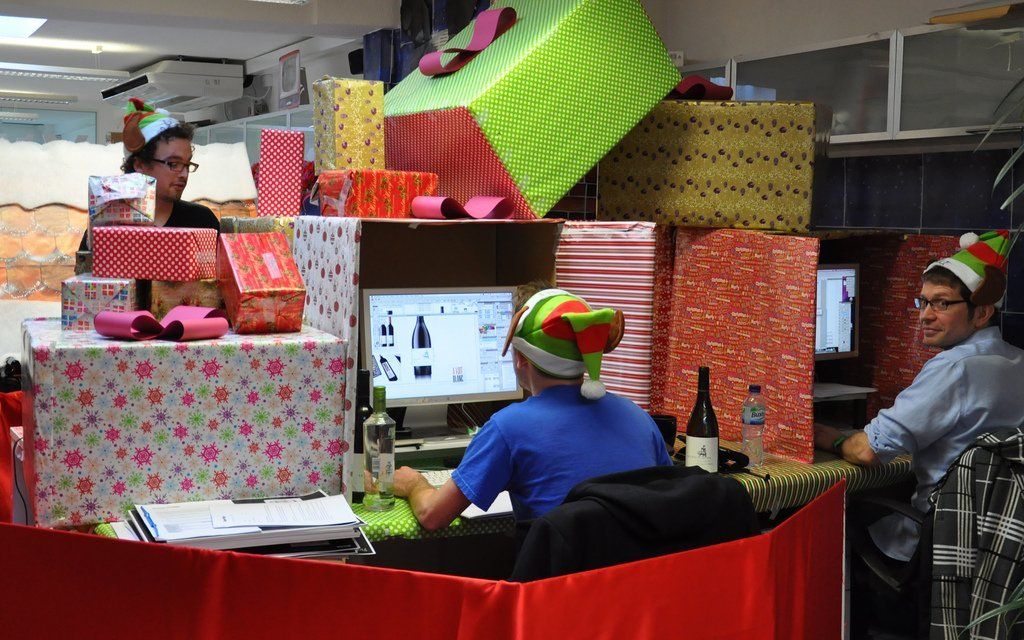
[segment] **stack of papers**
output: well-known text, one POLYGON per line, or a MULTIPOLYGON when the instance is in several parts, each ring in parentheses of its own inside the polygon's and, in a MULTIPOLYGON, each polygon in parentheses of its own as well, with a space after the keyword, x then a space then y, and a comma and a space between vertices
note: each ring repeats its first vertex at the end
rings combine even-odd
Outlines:
POLYGON ((252 552, 292 557, 313 557, 323 555, 364 554, 375 552, 359 527, 366 524, 356 516, 343 496, 329 496, 321 490, 301 497, 283 497, 246 500, 219 500, 181 503, 136 505, 127 521, 132 533, 139 540, 211 549, 243 549, 252 552))

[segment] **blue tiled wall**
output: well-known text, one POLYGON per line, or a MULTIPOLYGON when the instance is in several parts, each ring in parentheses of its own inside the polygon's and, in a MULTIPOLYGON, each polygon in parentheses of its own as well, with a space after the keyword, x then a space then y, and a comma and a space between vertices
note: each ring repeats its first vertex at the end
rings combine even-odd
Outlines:
MULTIPOLYGON (((992 183, 999 170, 1010 156, 1011 150, 939 153, 841 158, 830 160, 828 164, 826 204, 815 215, 817 228, 897 229, 920 233, 958 236, 967 231, 980 232, 996 228, 1016 227, 1024 221, 1024 196, 1005 211, 998 208, 1014 188, 1024 184, 1024 163, 1019 163, 993 194, 992 183)), ((1014 248, 1009 261, 1008 291, 1002 316, 1002 328, 1005 339, 1024 348, 1024 240, 1014 248)))

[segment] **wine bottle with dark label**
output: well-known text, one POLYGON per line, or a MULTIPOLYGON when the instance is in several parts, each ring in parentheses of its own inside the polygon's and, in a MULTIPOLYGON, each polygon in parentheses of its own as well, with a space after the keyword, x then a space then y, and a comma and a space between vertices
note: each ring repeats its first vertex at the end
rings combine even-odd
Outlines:
POLYGON ((432 357, 431 338, 423 315, 417 317, 412 336, 412 348, 411 359, 413 366, 414 376, 418 378, 431 377, 432 373, 432 357))
POLYGON ((388 345, 387 326, 382 322, 380 326, 379 337, 379 346, 383 347, 387 347, 388 345))
POLYGON ((392 312, 388 311, 387 339, 386 346, 391 347, 395 347, 394 334, 394 328, 392 322, 392 312))
POLYGON ((710 371, 708 367, 699 367, 698 380, 697 399, 688 422, 686 431, 685 466, 698 466, 709 472, 718 472, 718 457, 719 431, 717 421, 710 397, 710 371))
POLYGON ((390 364, 386 358, 383 355, 379 357, 381 366, 385 374, 389 381, 393 382, 397 381, 398 377, 392 368, 390 364))

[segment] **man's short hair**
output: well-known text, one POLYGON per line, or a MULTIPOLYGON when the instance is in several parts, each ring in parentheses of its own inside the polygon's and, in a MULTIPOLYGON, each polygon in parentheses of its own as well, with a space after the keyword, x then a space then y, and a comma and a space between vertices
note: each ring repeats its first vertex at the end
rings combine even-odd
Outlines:
MULTIPOLYGON (((972 292, 955 273, 944 267, 940 266, 936 266, 925 272, 922 276, 922 281, 930 284, 947 286, 957 291, 960 296, 967 301, 968 319, 973 319, 976 308, 976 306, 971 300, 972 292)), ((991 318, 988 326, 995 326, 999 324, 999 310, 997 307, 991 318)))
POLYGON ((517 311, 535 294, 546 289, 554 288, 553 284, 545 280, 537 279, 526 284, 520 285, 516 287, 513 293, 513 299, 514 307, 517 311))
POLYGON ((152 161, 155 157, 156 148, 160 143, 178 139, 183 139, 192 142, 195 129, 194 125, 187 123, 181 123, 162 132, 155 136, 140 149, 132 153, 125 158, 121 168, 124 173, 131 173, 136 172, 135 164, 137 160, 152 161))

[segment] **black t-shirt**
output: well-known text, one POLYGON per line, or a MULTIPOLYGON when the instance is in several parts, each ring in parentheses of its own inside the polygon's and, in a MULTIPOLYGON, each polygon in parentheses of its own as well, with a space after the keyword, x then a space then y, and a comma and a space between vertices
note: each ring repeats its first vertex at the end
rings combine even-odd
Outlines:
MULTIPOLYGON (((171 214, 163 226, 169 228, 208 228, 220 231, 219 221, 215 214, 207 207, 178 199, 173 205, 171 214)), ((83 237, 78 251, 88 251, 86 239, 88 232, 83 237)))

